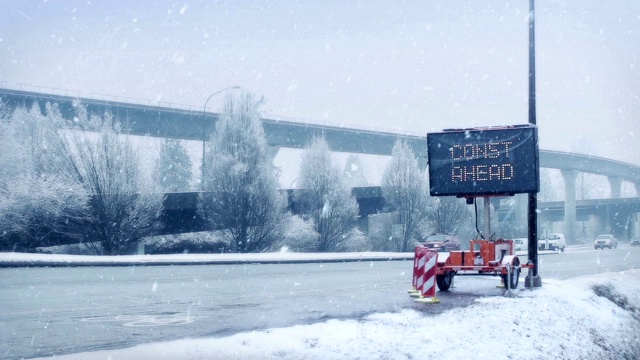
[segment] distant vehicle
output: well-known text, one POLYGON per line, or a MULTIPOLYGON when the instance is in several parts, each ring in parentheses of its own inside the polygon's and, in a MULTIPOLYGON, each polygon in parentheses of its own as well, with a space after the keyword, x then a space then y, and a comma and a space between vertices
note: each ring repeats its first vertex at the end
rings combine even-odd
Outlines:
POLYGON ((566 243, 566 239, 562 233, 550 233, 539 237, 538 242, 538 250, 559 250, 563 252, 565 251, 566 243))
POLYGON ((515 249, 516 251, 527 250, 528 248, 528 238, 517 238, 513 239, 515 245, 515 249))
POLYGON ((610 249, 615 248, 617 248, 617 240, 615 236, 611 234, 602 234, 597 236, 597 237, 594 241, 594 248, 597 249, 602 249, 606 247, 610 249))
POLYGON ((633 237, 630 241, 630 245, 633 246, 640 246, 640 236, 635 236, 637 237, 633 237))
POLYGON ((434 235, 430 235, 423 244, 423 246, 439 251, 444 251, 461 250, 461 244, 458 236, 454 235, 436 234, 434 235))

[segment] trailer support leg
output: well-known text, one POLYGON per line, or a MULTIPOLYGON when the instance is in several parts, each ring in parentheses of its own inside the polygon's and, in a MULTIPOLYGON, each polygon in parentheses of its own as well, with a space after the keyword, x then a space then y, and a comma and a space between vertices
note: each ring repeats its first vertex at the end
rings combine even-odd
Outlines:
POLYGON ((505 286, 507 290, 504 295, 506 297, 515 297, 511 288, 512 278, 512 266, 510 265, 508 266, 507 267, 507 280, 505 286))

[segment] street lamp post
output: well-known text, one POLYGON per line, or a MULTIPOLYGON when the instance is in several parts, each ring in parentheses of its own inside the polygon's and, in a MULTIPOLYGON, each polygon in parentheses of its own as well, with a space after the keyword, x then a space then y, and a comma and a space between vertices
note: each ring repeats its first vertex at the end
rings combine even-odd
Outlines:
POLYGON ((201 178, 201 186, 204 186, 205 160, 205 146, 207 138, 206 129, 206 111, 207 105, 210 99, 214 96, 228 90, 235 89, 239 89, 239 86, 231 86, 218 91, 213 93, 209 96, 205 102, 203 109, 203 126, 202 124, 203 129, 202 150, 202 155, 201 178))

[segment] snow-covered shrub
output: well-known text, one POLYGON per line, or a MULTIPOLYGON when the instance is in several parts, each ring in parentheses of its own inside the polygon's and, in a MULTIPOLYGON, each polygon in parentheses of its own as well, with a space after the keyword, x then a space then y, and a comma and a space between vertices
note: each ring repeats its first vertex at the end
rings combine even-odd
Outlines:
POLYGON ((316 251, 319 234, 315 231, 312 223, 296 215, 289 215, 283 239, 280 241, 275 243, 271 250, 276 251, 284 248, 294 252, 312 252, 316 251))
POLYGON ((83 243, 77 243, 75 244, 71 244, 51 246, 41 247, 36 248, 35 251, 36 253, 49 254, 55 254, 78 255, 91 255, 94 253, 83 243))
POLYGON ((223 253, 229 251, 229 243, 221 232, 199 232, 195 233, 191 233, 168 235, 149 237, 145 238, 143 242, 145 249, 145 254, 165 254, 188 253, 223 253))
POLYGON ((370 246, 369 241, 366 236, 361 230, 356 227, 351 230, 350 232, 345 235, 345 240, 341 242, 341 245, 335 251, 348 252, 359 252, 366 251, 370 250, 370 246))
POLYGON ((27 176, 9 182, 4 189, 0 189, 0 249, 16 251, 30 251, 39 246, 49 246, 72 242, 79 242, 83 240, 82 232, 89 220, 86 214, 88 196, 78 184, 66 183, 55 176, 44 175, 39 177, 27 176))

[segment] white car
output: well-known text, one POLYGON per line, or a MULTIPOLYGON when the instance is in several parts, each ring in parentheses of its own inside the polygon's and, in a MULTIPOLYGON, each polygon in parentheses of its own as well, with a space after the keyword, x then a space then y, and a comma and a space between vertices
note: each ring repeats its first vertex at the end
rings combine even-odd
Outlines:
POLYGON ((528 250, 528 238, 517 238, 513 239, 516 251, 521 251, 528 250))
POLYGON ((550 233, 545 236, 543 234, 538 240, 538 250, 559 250, 563 252, 565 251, 566 244, 566 240, 563 234, 559 233, 550 233))
POLYGON ((594 249, 602 249, 606 247, 610 249, 615 248, 617 248, 617 240, 614 235, 610 234, 600 234, 594 241, 594 249))

